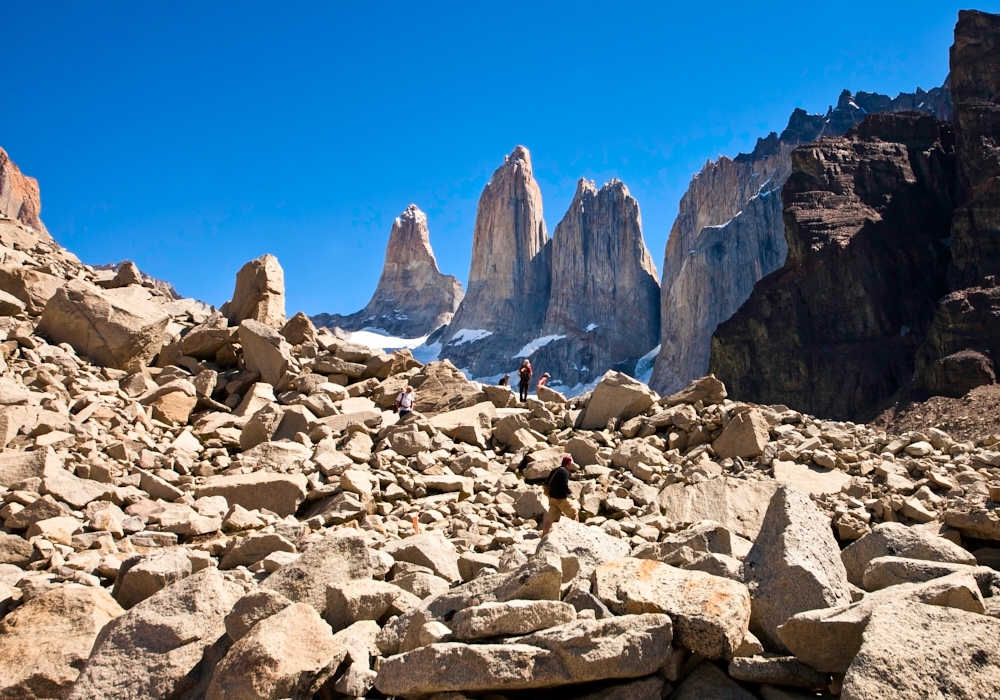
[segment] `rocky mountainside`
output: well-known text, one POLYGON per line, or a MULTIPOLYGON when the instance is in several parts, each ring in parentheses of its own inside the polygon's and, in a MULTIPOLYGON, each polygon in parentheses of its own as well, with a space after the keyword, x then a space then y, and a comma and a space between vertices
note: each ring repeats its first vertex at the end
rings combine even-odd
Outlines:
POLYGON ((823 139, 792 153, 793 172, 783 190, 789 253, 784 267, 759 282, 748 300, 731 319, 719 325, 712 342, 711 369, 738 395, 764 403, 781 403, 841 418, 855 417, 885 401, 912 378, 915 352, 926 336, 939 299, 945 294, 948 250, 944 243, 953 206, 954 172, 954 136, 950 125, 929 116, 903 115, 872 115, 844 137, 823 139))
POLYGON ((523 358, 530 358, 539 373, 549 371, 555 384, 571 387, 596 381, 610 366, 633 372, 637 360, 656 346, 659 324, 657 270, 642 238, 640 208, 623 183, 614 179, 599 190, 593 182, 580 180, 574 198, 550 241, 545 232, 540 191, 532 176, 529 151, 519 146, 496 173, 482 195, 477 215, 469 292, 442 338, 441 354, 475 377, 493 377, 514 372, 523 358))
POLYGON ((52 239, 40 218, 41 203, 38 182, 33 178, 24 176, 5 151, 0 147, 0 216, 17 221, 33 229, 35 233, 47 240, 52 239))
POLYGON ((598 190, 594 183, 581 179, 569 208, 554 232, 551 244, 551 290, 544 319, 535 336, 546 343, 518 354, 530 358, 538 368, 551 373, 567 386, 589 383, 608 368, 618 366, 631 372, 637 361, 657 344, 659 333, 659 288, 657 271, 643 240, 639 205, 622 182, 614 179, 598 190))
POLYGON ((408 338, 419 338, 427 335, 450 322, 463 298, 462 286, 454 277, 440 273, 431 247, 426 215, 412 203, 393 223, 386 250, 383 270, 372 298, 364 309, 348 316, 333 314, 321 314, 311 318, 316 325, 322 327, 337 327, 350 332, 372 327, 382 330, 393 336, 408 338))
POLYGON ((518 146, 495 172, 480 197, 474 228, 472 255, 467 293, 441 340, 443 346, 441 355, 475 376, 488 376, 500 372, 541 327, 548 301, 551 282, 550 249, 543 213, 541 193, 533 176, 530 155, 526 148, 518 146))
POLYGON ((845 159, 841 140, 828 139, 794 152, 795 172, 785 188, 785 223, 791 250, 785 268, 759 282, 747 304, 728 322, 720 326, 713 341, 711 367, 741 398, 780 402, 826 415, 866 417, 898 392, 960 397, 976 386, 996 382, 992 356, 999 350, 997 318, 998 226, 995 222, 997 165, 992 141, 999 133, 997 79, 1000 69, 1000 53, 993 47, 1000 29, 995 15, 961 13, 951 57, 954 128, 911 118, 880 119, 873 115, 848 134, 870 142, 859 159, 845 159), (878 150, 895 141, 905 146, 911 166, 890 166, 878 150), (884 250, 855 254, 869 237, 884 250), (840 237, 845 241, 832 248, 823 241, 840 237))
POLYGON ((709 360, 711 336, 718 324, 731 317, 750 295, 756 282, 784 265, 787 253, 780 192, 792 169, 791 152, 797 147, 827 136, 841 136, 871 113, 920 111, 948 121, 951 117, 951 101, 948 81, 944 87, 890 98, 881 94, 842 92, 837 104, 824 115, 811 115, 800 109, 794 111, 784 132, 759 139, 753 152, 708 163, 695 177, 679 204, 679 213, 671 230, 665 254, 661 298, 661 346, 650 383, 660 391, 675 391, 706 372, 709 360))
MULTIPOLYGON (((984 698, 1000 694, 1000 437, 957 440, 933 426, 895 436, 861 424, 821 420, 784 407, 733 402, 721 381, 709 375, 666 398, 626 375, 610 370, 591 392, 570 401, 551 389, 520 405, 509 388, 470 383, 449 361, 420 364, 406 350, 387 354, 345 342, 299 313, 286 320, 281 268, 270 255, 244 265, 223 315, 148 287, 133 265, 108 278, 17 221, 0 220, 0 254, 21 274, 0 281, 0 698, 362 699, 527 700, 543 692, 567 700, 815 697, 920 699, 943 687, 951 697, 984 698), (581 522, 561 520, 542 538, 537 528, 550 505, 540 484, 566 453, 575 461, 569 485, 581 522), (416 414, 402 421, 387 409, 405 384, 417 387, 416 414)), ((865 175, 893 180, 900 142, 869 143, 890 166, 865 175)), ((915 129, 935 120, 907 117, 915 129)))

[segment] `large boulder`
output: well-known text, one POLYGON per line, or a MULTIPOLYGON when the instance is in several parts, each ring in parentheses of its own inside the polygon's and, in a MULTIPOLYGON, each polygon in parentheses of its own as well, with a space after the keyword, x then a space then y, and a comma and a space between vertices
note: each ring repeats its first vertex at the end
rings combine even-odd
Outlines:
POLYGON ((303 603, 296 603, 259 622, 248 633, 235 643, 216 668, 206 695, 207 700, 229 700, 235 698, 246 700, 280 700, 286 698, 305 699, 313 697, 326 680, 334 674, 346 655, 346 648, 335 640, 330 628, 313 608, 303 603))
POLYGON ((225 634, 224 618, 244 592, 244 586, 216 569, 209 568, 165 588, 105 625, 98 636, 90 656, 68 698, 72 700, 90 700, 94 698, 118 698, 125 700, 155 699, 162 700, 178 697, 198 684, 198 667, 206 650, 225 634))
POLYGON ((553 525, 546 537, 540 541, 537 551, 537 556, 554 555, 561 559, 564 583, 575 579, 589 583, 591 575, 597 566, 628 556, 630 549, 628 542, 608 534, 599 528, 590 526, 564 518, 553 525))
POLYGON ((281 328, 285 322, 285 288, 283 271, 276 257, 270 254, 264 256, 246 263, 237 274, 235 287, 232 300, 226 302, 220 310, 232 326, 238 325, 245 320, 252 320, 273 328, 281 328))
POLYGON ((693 523, 704 520, 711 520, 719 523, 735 534, 751 540, 756 539, 771 499, 778 485, 769 480, 751 481, 726 477, 719 477, 696 484, 677 483, 666 486, 657 497, 657 502, 668 518, 674 521, 693 523))
POLYGON ((852 543, 840 553, 849 581, 856 586, 863 587, 863 579, 866 568, 873 559, 886 556, 892 556, 946 563, 976 565, 976 559, 970 552, 948 540, 921 529, 908 527, 899 523, 880 523, 869 533, 852 543))
POLYGON ((776 629, 795 614, 808 610, 846 605, 852 602, 850 586, 828 518, 804 494, 784 485, 777 490, 771 500, 761 529, 751 550, 744 561, 744 575, 753 603, 750 629, 768 649, 786 650, 776 629))
POLYGON ((54 475, 63 470, 61 460, 52 452, 45 450, 37 450, 29 452, 12 452, 0 454, 0 486, 8 488, 27 479, 34 478, 42 478, 49 475, 54 475))
POLYGON ((309 483, 303 474, 276 474, 264 472, 256 472, 249 474, 242 474, 210 477, 202 484, 195 488, 195 498, 218 496, 225 497, 229 505, 239 505, 248 510, 265 508, 274 512, 283 517, 294 514, 306 496, 309 483))
POLYGON ((0 621, 0 698, 64 698, 76 680, 101 629, 109 622, 125 612, 103 588, 63 585, 33 598, 0 621))
POLYGON ((769 424, 758 409, 749 409, 734 416, 718 438, 713 442, 712 446, 716 456, 720 459, 733 458, 750 458, 760 456, 769 440, 769 424))
MULTIPOLYGON (((755 700, 755 696, 743 688, 717 667, 711 663, 706 663, 701 664, 690 674, 670 697, 671 700, 755 700)), ((792 700, 793 696, 782 694, 772 696, 778 700, 785 698, 792 700)))
POLYGON ((522 635, 572 622, 576 619, 576 612, 572 605, 559 601, 540 600, 534 601, 515 600, 502 603, 486 603, 460 611, 454 617, 451 622, 452 633, 455 640, 468 642, 496 637, 522 635))
POLYGON ((818 670, 830 673, 845 673, 861 647, 864 633, 873 612, 880 607, 906 601, 952 608, 980 614, 986 609, 975 577, 968 573, 959 573, 921 584, 904 584, 867 595, 859 601, 845 606, 805 611, 794 616, 778 628, 778 634, 787 648, 801 661, 818 670))
POLYGON ((447 692, 469 692, 510 691, 535 688, 544 688, 614 678, 636 678, 652 673, 666 662, 671 652, 671 620, 665 615, 648 614, 619 617, 602 620, 581 620, 497 645, 448 643, 433 644, 385 659, 379 668, 375 686, 383 694, 408 697, 447 692))
POLYGON ((291 347, 279 333, 264 323, 249 319, 240 324, 238 333, 247 369, 258 372, 262 381, 273 386, 278 384, 288 368, 291 357, 291 347))
POLYGON ((663 613, 669 615, 674 624, 675 639, 678 644, 709 658, 723 658, 736 650, 746 635, 750 618, 750 596, 744 584, 701 572, 682 570, 656 561, 625 558, 597 567, 593 575, 593 593, 615 614, 663 613))
POLYGON ((285 565, 269 576, 263 583, 263 587, 278 592, 294 602, 310 603, 321 615, 326 613, 328 585, 354 579, 370 579, 372 575, 371 555, 360 532, 352 530, 335 530, 326 534, 319 540, 311 543, 306 551, 295 561, 285 565))
POLYGON ((623 422, 643 413, 655 403, 658 397, 648 386, 621 372, 609 370, 594 389, 581 422, 580 428, 585 430, 604 429, 609 419, 616 419, 623 422))
POLYGON ((382 551, 391 556, 397 561, 406 562, 427 567, 437 575, 451 582, 460 581, 461 577, 458 567, 459 554, 454 545, 450 542, 438 531, 432 531, 426 533, 414 535, 385 545, 382 551))
POLYGON ((132 286, 111 290, 103 290, 79 280, 72 280, 58 290, 46 304, 37 330, 55 343, 67 342, 81 355, 85 356, 94 364, 123 370, 147 365, 163 346, 165 333, 170 318, 152 299, 150 292, 143 287, 132 286))
POLYGON ((461 371, 446 359, 440 362, 432 362, 425 366, 418 375, 412 378, 411 383, 415 387, 416 399, 414 406, 414 411, 428 416, 469 407, 488 401, 486 394, 478 383, 470 382, 461 371))
POLYGON ((183 547, 146 556, 140 556, 125 562, 118 572, 113 591, 114 597, 123 608, 129 609, 171 584, 207 567, 211 559, 202 553, 204 558, 199 558, 190 555, 183 547))
POLYGON ((8 265, 0 265, 0 290, 14 297, 25 305, 28 311, 36 314, 43 310, 46 304, 56 292, 65 284, 65 280, 47 273, 20 265, 8 265))
POLYGON ((964 699, 1000 697, 1000 620, 955 609, 912 603, 901 603, 876 609, 865 631, 863 644, 844 678, 841 700, 867 700, 873 698, 892 698, 896 700, 922 700, 929 697, 964 699))

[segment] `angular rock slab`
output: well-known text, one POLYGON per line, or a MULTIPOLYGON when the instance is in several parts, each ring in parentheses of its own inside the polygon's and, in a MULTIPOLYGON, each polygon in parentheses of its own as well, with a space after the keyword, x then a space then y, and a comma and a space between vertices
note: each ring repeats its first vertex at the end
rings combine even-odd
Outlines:
POLYGON ((769 424, 758 409, 750 409, 734 416, 718 438, 714 441, 712 447, 718 459, 749 458, 760 456, 769 440, 769 424))
POLYGON ((233 645, 222 661, 217 665, 206 695, 207 700, 279 700, 285 698, 311 699, 326 680, 335 673, 346 654, 346 648, 335 640, 331 629, 311 606, 303 603, 296 603, 257 623, 249 632, 233 645))
POLYGON ((845 675, 841 700, 868 700, 872 698, 891 698, 895 700, 923 700, 927 698, 972 699, 1000 697, 1000 620, 954 609, 913 603, 903 603, 875 609, 864 635, 864 644, 845 675))
POLYGON ((221 311, 228 319, 230 325, 238 325, 241 321, 249 319, 274 328, 280 328, 285 322, 285 288, 283 271, 275 255, 266 254, 245 264, 237 274, 235 286, 232 300, 223 305, 221 311))
POLYGON ((745 690, 714 665, 706 662, 698 666, 680 685, 674 693, 670 696, 669 700, 756 700, 754 695, 745 690))
POLYGON ((64 698, 79 675, 101 629, 124 611, 104 589, 97 587, 63 586, 33 598, 0 621, 0 698, 64 698))
POLYGON ((970 552, 946 539, 916 528, 908 527, 899 523, 886 522, 875 526, 872 531, 852 543, 841 552, 841 556, 849 582, 862 588, 865 570, 873 559, 886 556, 891 556, 945 563, 976 565, 976 559, 970 552))
POLYGON ((87 357, 93 364, 125 370, 134 364, 146 366, 163 345, 165 332, 170 319, 152 299, 147 289, 135 286, 112 290, 103 290, 78 280, 72 280, 58 290, 46 304, 37 330, 55 343, 68 342, 79 354, 87 357))
POLYGON ((230 505, 239 505, 248 510, 265 508, 283 517, 294 514, 307 493, 308 482, 304 474, 277 474, 262 472, 248 474, 209 477, 202 485, 195 487, 195 499, 212 496, 224 496, 230 505))
POLYGON ((603 430, 609 419, 613 418, 623 422, 644 412, 653 405, 658 397, 647 386, 623 373, 609 370, 602 378, 595 388, 585 411, 580 427, 585 430, 603 430))
POLYGON ((502 636, 522 635, 573 622, 576 618, 576 612, 572 605, 559 601, 533 601, 516 600, 503 603, 487 603, 460 611, 453 618, 450 625, 454 639, 458 641, 468 642, 502 636))
POLYGON ((657 503, 670 520, 693 523, 703 520, 713 520, 728 528, 731 532, 751 540, 755 540, 763 522, 768 505, 777 487, 772 481, 751 481, 726 477, 719 477, 693 485, 678 483, 665 487, 657 497, 657 503))
POLYGON ((561 558, 564 583, 576 578, 588 582, 596 566, 628 556, 631 547, 626 541, 608 534, 599 528, 590 526, 564 518, 555 524, 546 537, 541 540, 537 550, 538 555, 552 554, 561 558))
POLYGON ((90 656, 69 696, 69 700, 91 700, 95 698, 112 698, 124 700, 165 699, 176 697, 195 686, 198 680, 196 669, 205 651, 225 633, 224 618, 244 592, 244 587, 216 569, 207 569, 167 587, 110 622, 101 630, 90 656))
POLYGON ((673 620, 676 643, 709 658, 722 658, 734 652, 740 645, 748 629, 751 614, 750 595, 746 587, 738 582, 697 571, 681 570, 657 561, 625 558, 597 567, 593 575, 593 593, 615 614, 664 613, 673 620))
POLYGON ((410 697, 443 692, 469 692, 508 691, 549 687, 614 678, 634 678, 650 674, 665 663, 671 652, 672 631, 670 618, 664 615, 634 615, 601 620, 583 620, 518 639, 504 645, 447 643, 430 645, 388 658, 381 665, 375 683, 376 688, 387 695, 410 697))
POLYGON ((840 550, 832 532, 829 520, 807 496, 787 486, 782 486, 775 492, 754 545, 744 561, 744 576, 753 602, 750 629, 764 644, 766 648, 786 650, 777 633, 777 628, 792 616, 804 611, 850 604, 852 600, 847 576, 840 558, 840 550))
POLYGON ((370 579, 372 575, 371 555, 360 532, 356 531, 335 530, 326 534, 319 542, 314 542, 297 560, 282 567, 272 574, 260 585, 264 588, 276 591, 294 602, 308 603, 322 615, 326 612, 328 584, 355 579, 370 579))
POLYGON ((852 605, 807 611, 795 615, 778 628, 778 634, 785 645, 799 660, 818 670, 831 673, 844 673, 861 647, 864 632, 868 625, 873 611, 883 606, 906 601, 958 609, 972 613, 983 614, 985 607, 977 582, 972 573, 959 573, 921 584, 904 584, 870 594, 852 605))
POLYGON ((460 581, 461 577, 458 567, 459 554, 454 545, 450 542, 438 531, 433 531, 422 534, 412 535, 396 542, 391 542, 384 546, 382 550, 397 560, 428 567, 437 575, 451 582, 460 581))

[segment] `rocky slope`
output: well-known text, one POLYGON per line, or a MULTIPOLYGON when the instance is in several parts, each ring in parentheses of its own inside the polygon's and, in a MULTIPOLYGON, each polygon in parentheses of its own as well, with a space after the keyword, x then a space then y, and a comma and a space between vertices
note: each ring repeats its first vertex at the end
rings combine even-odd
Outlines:
POLYGON ((472 255, 467 293, 441 340, 443 346, 441 354, 476 377, 497 374, 534 335, 541 326, 548 302, 551 276, 549 239, 543 218, 541 193, 533 176, 529 151, 519 145, 495 172, 480 197, 474 228, 472 255))
POLYGON ((408 338, 422 337, 449 323, 463 298, 462 286, 454 277, 440 273, 431 247, 426 215, 412 203, 393 223, 386 249, 384 265, 376 290, 365 308, 351 315, 321 314, 311 318, 316 325, 322 327, 337 327, 350 331, 372 328, 383 330, 392 336, 408 338))
POLYGON ((529 348, 518 355, 530 357, 533 364, 569 386, 591 382, 608 368, 618 366, 631 372, 637 360, 657 345, 659 333, 659 288, 656 268, 643 241, 638 203, 621 181, 613 180, 598 190, 593 182, 581 180, 568 210, 554 232, 551 244, 551 290, 544 319, 535 337, 549 341, 535 349, 529 348))
POLYGON ((784 132, 759 140, 753 152, 708 163, 694 179, 680 202, 678 216, 672 228, 665 253, 661 297, 661 347, 650 383, 660 391, 674 391, 705 372, 708 366, 711 337, 718 324, 731 317, 749 296, 756 282, 783 265, 787 254, 780 191, 792 170, 791 152, 797 147, 825 136, 840 136, 870 113, 885 112, 922 111, 948 121, 951 117, 951 100, 947 82, 943 88, 892 97, 859 91, 855 96, 845 90, 837 102, 825 115, 811 115, 800 109, 794 111, 784 132))
POLYGON ((829 416, 856 417, 885 401, 912 378, 915 352, 926 336, 939 299, 945 293, 948 250, 945 245, 952 208, 954 139, 951 127, 929 116, 901 115, 871 115, 845 137, 824 139, 793 151, 793 172, 783 190, 789 251, 784 267, 759 282, 748 300, 732 318, 719 326, 712 341, 711 368, 736 395, 764 403, 781 403, 829 416))
POLYGON ((33 178, 24 176, 5 151, 0 147, 0 215, 9 219, 15 220, 31 228, 44 239, 52 240, 40 218, 41 203, 38 182, 33 178))

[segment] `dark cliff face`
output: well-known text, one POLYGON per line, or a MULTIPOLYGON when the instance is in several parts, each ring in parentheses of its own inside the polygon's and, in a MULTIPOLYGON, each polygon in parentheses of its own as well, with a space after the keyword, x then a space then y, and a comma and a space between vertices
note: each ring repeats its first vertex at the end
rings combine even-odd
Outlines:
POLYGON ((333 314, 319 314, 312 319, 317 326, 338 327, 350 331, 373 328, 385 331, 391 335, 410 338, 422 337, 445 325, 451 320, 463 297, 462 287, 458 280, 439 271, 430 242, 426 216, 416 205, 411 204, 394 222, 388 240, 382 273, 373 296, 364 309, 348 316, 333 314))
POLYGON ((787 250, 782 219, 781 190, 792 170, 792 150, 822 137, 841 136, 871 113, 917 111, 945 120, 951 119, 951 101, 947 81, 944 87, 901 94, 894 98, 873 93, 843 91, 836 105, 823 114, 811 114, 796 108, 781 135, 774 133, 759 141, 752 152, 708 163, 694 179, 683 198, 665 251, 661 297, 661 347, 650 384, 660 393, 674 393, 707 371, 712 335, 719 323, 731 317, 750 295, 757 281, 784 265, 787 250))
POLYGON ((917 387, 933 394, 960 396, 975 386, 995 381, 995 364, 1000 354, 1000 145, 1000 16, 979 12, 960 12, 951 58, 957 167, 957 204, 951 226, 952 263, 948 271, 949 293, 939 308, 926 342, 917 355, 917 387))
POLYGON ((533 352, 526 354, 540 371, 550 372, 555 379, 568 386, 589 383, 615 365, 633 373, 636 361, 657 345, 659 334, 659 288, 657 271, 643 240, 639 205, 621 181, 613 180, 598 190, 592 181, 581 180, 567 212, 556 228, 552 240, 552 285, 546 313, 537 337, 552 340, 533 352))
POLYGON ((788 259, 782 268, 759 281, 746 304, 713 335, 709 370, 725 382, 733 398, 769 404, 781 403, 817 415, 849 419, 875 407, 913 377, 915 353, 926 336, 941 296, 947 291, 948 239, 954 188, 954 137, 950 126, 928 115, 872 115, 842 138, 826 138, 792 153, 792 172, 782 192, 788 259))

